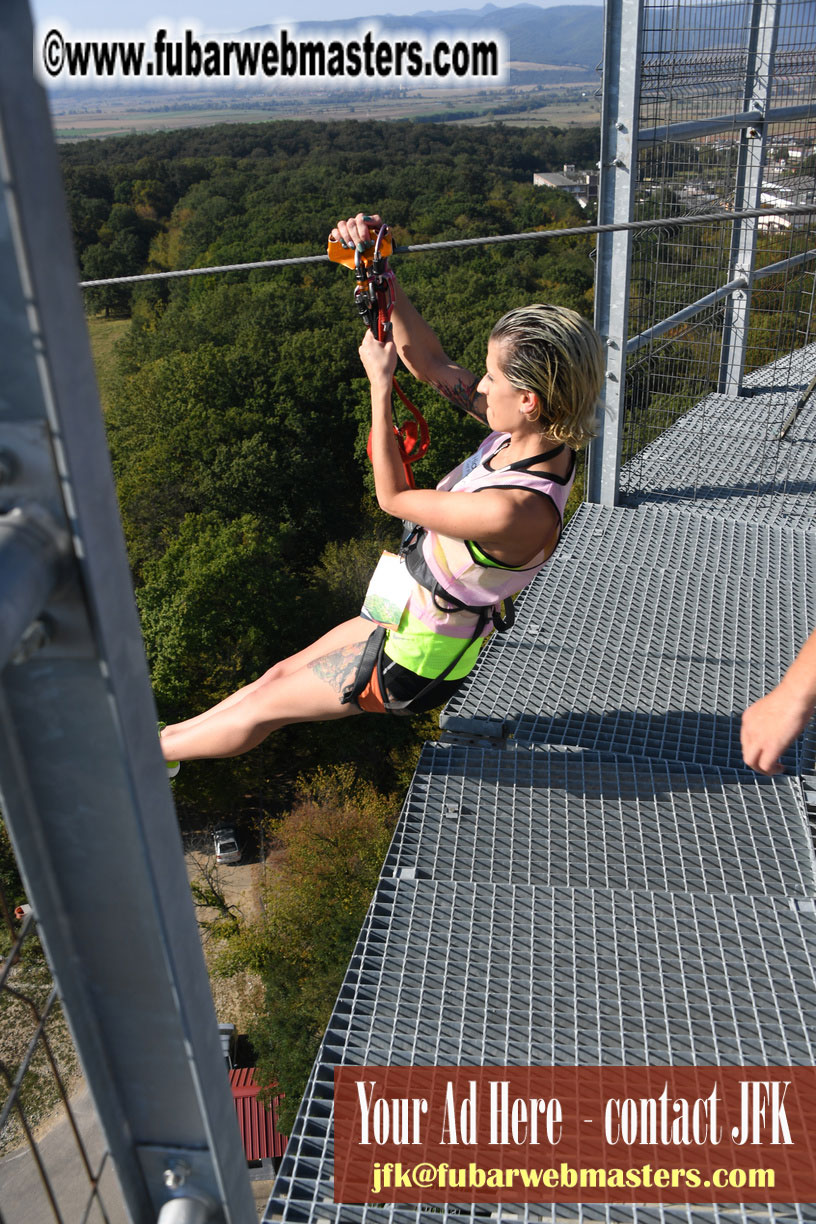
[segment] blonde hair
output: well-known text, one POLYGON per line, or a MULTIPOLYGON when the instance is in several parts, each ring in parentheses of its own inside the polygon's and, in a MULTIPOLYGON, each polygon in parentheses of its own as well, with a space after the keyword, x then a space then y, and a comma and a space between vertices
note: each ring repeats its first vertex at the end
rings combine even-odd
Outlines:
POLYGON ((567 308, 541 303, 508 311, 496 324, 490 337, 502 346, 498 359, 501 370, 510 383, 519 390, 534 392, 538 399, 538 409, 529 419, 542 421, 542 432, 576 449, 583 447, 597 432, 596 407, 605 372, 604 350, 600 338, 594 328, 576 312, 567 308))

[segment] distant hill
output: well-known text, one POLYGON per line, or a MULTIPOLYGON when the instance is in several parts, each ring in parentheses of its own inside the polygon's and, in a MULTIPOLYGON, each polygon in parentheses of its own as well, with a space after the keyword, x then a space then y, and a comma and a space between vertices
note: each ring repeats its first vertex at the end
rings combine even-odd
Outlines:
MULTIPOLYGON (((603 8, 599 5, 557 5, 549 8, 523 3, 504 9, 489 3, 478 10, 464 9, 442 12, 423 11, 410 16, 383 15, 374 17, 300 23, 298 29, 300 35, 337 35, 343 31, 350 32, 366 24, 375 24, 386 32, 414 31, 431 34, 449 31, 461 34, 481 34, 493 31, 505 34, 510 60, 556 65, 580 65, 593 70, 601 59, 603 36, 603 8)), ((276 27, 269 25, 242 31, 245 36, 262 37, 276 27)))

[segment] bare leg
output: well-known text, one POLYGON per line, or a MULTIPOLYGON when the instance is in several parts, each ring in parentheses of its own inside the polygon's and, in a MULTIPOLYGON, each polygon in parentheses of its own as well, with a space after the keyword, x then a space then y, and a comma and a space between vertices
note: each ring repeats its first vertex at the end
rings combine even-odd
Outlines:
POLYGON ((178 760, 236 756, 253 748, 274 731, 290 723, 339 719, 360 713, 356 706, 341 703, 342 692, 353 682, 365 643, 373 630, 370 622, 357 617, 334 630, 309 648, 274 668, 258 681, 248 686, 198 718, 166 728, 160 738, 165 759, 178 760), (320 654, 317 647, 334 644, 336 648, 320 654))
POLYGON ((323 656, 352 643, 366 640, 374 627, 370 621, 358 616, 338 625, 306 648, 280 661, 256 680, 236 691, 214 706, 191 718, 169 726, 162 732, 162 737, 183 727, 189 729, 241 701, 249 694, 323 656))

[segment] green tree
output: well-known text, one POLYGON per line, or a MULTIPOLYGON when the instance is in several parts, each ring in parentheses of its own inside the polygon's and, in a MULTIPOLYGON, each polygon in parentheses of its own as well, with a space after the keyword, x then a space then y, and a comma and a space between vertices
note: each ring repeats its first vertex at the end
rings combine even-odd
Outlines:
POLYGON ((351 765, 317 772, 310 781, 301 783, 298 801, 276 830, 278 861, 263 897, 263 917, 224 942, 219 971, 226 974, 246 967, 262 974, 265 987, 265 1007, 249 1035, 259 1057, 260 1079, 285 1094, 280 1120, 283 1129, 290 1128, 373 892, 389 841, 398 800, 383 797, 357 778, 351 765))
POLYGON ((263 670, 270 656, 270 642, 279 641, 285 655, 291 642, 291 620, 297 606, 297 584, 281 562, 280 533, 248 513, 226 523, 212 512, 201 515, 188 515, 180 525, 178 535, 161 556, 145 565, 143 582, 137 593, 155 693, 163 713, 177 715, 205 708, 263 670))

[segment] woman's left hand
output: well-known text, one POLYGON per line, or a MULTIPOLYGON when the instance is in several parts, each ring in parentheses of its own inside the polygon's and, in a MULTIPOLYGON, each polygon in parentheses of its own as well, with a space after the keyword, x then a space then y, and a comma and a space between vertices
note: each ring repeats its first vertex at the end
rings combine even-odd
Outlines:
POLYGON ((375 339, 371 332, 367 330, 359 349, 359 354, 371 384, 373 388, 390 389, 397 363, 397 349, 392 340, 381 342, 375 339))

